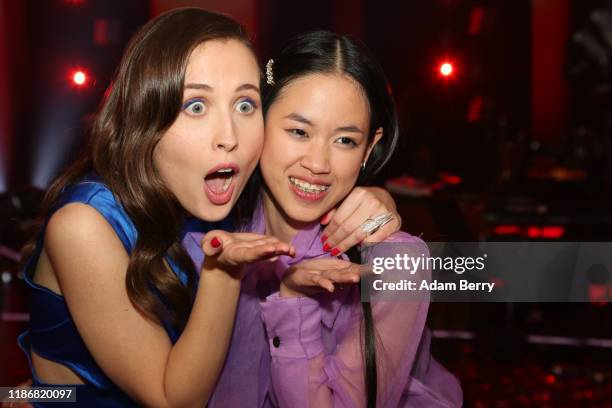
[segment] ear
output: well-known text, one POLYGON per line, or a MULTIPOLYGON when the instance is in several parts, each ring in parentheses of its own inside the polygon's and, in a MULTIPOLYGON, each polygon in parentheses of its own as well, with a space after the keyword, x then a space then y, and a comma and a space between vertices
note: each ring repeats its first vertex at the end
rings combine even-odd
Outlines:
POLYGON ((375 145, 379 142, 383 135, 383 128, 379 127, 376 131, 374 135, 374 137, 372 141, 368 147, 364 158, 364 162, 367 162, 372 151, 375 145))

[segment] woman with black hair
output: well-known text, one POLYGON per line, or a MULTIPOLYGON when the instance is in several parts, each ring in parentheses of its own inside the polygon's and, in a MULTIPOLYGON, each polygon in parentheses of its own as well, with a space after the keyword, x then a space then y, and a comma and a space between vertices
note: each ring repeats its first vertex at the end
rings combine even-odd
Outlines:
MULTIPOLYGON (((263 120, 260 96, 261 73, 252 46, 243 28, 230 18, 195 8, 175 9, 148 22, 129 42, 112 86, 94 122, 89 145, 83 157, 57 179, 45 196, 41 229, 25 251, 24 279, 31 289, 31 326, 18 340, 30 362, 34 386, 75 387, 78 405, 92 407, 156 406, 160 407, 213 406, 215 398, 231 398, 216 384, 226 359, 241 291, 245 263, 296 254, 292 247, 276 238, 248 233, 231 234, 217 229, 195 244, 196 252, 185 234, 191 227, 204 232, 229 215, 257 163, 263 141, 263 120), (194 252, 201 260, 203 248, 209 256, 196 267, 188 254, 194 252)), ((253 399, 236 397, 253 407, 258 394, 253 399)), ((232 228, 230 221, 218 227, 232 228)))
MULTIPOLYGON (((360 304, 360 289, 356 284, 334 286, 333 281, 317 271, 345 266, 347 248, 337 248, 332 236, 323 235, 318 221, 323 214, 343 200, 356 184, 364 183, 384 166, 397 145, 398 127, 394 104, 382 69, 363 46, 353 40, 323 30, 294 37, 266 67, 266 82, 262 92, 265 123, 265 142, 256 177, 252 179, 250 197, 238 205, 246 216, 244 230, 271 235, 296 247, 296 257, 281 256, 272 269, 268 264, 252 266, 247 276, 259 281, 251 284, 253 296, 259 298, 271 356, 271 388, 277 404, 282 407, 395 407, 400 406, 453 407, 462 405, 462 395, 458 381, 431 357, 429 350, 430 337, 425 327, 428 302, 380 302, 360 304), (328 293, 314 293, 317 286, 327 289, 328 293), (266 270, 274 273, 267 281, 263 279, 266 270), (263 181, 263 189, 257 182, 259 176, 263 181)), ((407 250, 427 254, 427 246, 418 238, 399 232, 368 249, 370 256, 386 253, 385 243, 394 243, 407 250)), ((390 218, 387 214, 378 214, 374 221, 360 229, 361 239, 390 218)), ((354 269, 348 268, 335 273, 358 279, 354 269)), ((247 333, 238 319, 234 338, 247 333)))

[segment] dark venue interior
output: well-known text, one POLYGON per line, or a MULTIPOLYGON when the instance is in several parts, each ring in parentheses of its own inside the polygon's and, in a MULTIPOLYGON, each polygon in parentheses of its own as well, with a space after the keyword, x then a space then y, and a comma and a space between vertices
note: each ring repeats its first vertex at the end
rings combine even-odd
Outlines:
MULTIPOLYGON (((14 386, 31 376, 26 360, 15 339, 28 323, 28 292, 18 272, 19 252, 33 226, 45 189, 84 146, 86 130, 109 84, 128 38, 148 19, 174 7, 196 6, 230 15, 247 27, 263 63, 293 34, 321 27, 360 38, 370 47, 385 69, 401 120, 402 131, 401 148, 376 182, 393 193, 403 220, 403 229, 428 241, 515 241, 534 242, 565 241, 608 242, 612 234, 612 0, 435 0, 427 1, 355 0, 292 2, 277 0, 109 0, 0 0, 0 386, 14 386)), ((431 303, 428 321, 434 335, 432 353, 461 380, 466 407, 612 407, 612 283, 607 270, 592 279, 589 303, 431 303)))

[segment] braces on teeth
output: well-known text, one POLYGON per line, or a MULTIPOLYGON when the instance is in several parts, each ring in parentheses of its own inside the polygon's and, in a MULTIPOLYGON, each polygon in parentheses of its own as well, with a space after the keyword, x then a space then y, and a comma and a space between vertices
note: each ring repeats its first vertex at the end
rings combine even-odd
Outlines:
POLYGON ((302 190, 308 193, 317 193, 325 191, 330 187, 328 186, 324 186, 314 185, 297 179, 293 177, 290 177, 290 182, 302 190))

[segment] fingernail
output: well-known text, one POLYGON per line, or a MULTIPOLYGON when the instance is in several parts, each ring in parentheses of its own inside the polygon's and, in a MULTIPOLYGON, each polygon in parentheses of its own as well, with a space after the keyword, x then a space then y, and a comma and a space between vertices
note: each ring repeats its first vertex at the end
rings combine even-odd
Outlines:
POLYGON ((328 236, 326 234, 322 234, 321 237, 321 242, 324 243, 325 243, 325 242, 328 238, 328 236))
POLYGON ((330 245, 326 243, 323 247, 323 249, 326 253, 327 252, 331 249, 330 245))
POLYGON ((214 247, 212 248, 217 248, 221 246, 221 242, 217 237, 213 237, 212 241, 211 239, 211 245, 214 247))
POLYGON ((336 248, 332 248, 334 249, 332 250, 331 253, 333 256, 337 256, 340 252, 340 250, 336 248))
POLYGON ((328 215, 323 215, 320 220, 320 223, 324 223, 326 219, 326 216, 328 215))

